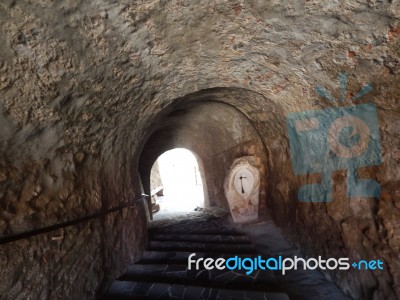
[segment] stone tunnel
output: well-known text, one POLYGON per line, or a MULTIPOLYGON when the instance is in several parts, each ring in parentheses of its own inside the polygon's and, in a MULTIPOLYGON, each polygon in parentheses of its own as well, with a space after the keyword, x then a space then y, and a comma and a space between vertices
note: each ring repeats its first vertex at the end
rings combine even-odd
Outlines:
MULTIPOLYGON (((150 170, 158 156, 170 149, 185 148, 193 151, 200 162, 205 188, 205 206, 230 210, 224 191, 224 181, 234 160, 243 156, 255 156, 260 174, 259 211, 268 210, 276 224, 288 239, 308 257, 348 257, 352 260, 381 260, 385 268, 373 270, 325 270, 324 274, 350 299, 400 299, 400 28, 400 0, 325 1, 313 0, 260 1, 214 0, 91 1, 3 0, 0 6, 0 299, 93 299, 101 297, 113 280, 122 274, 127 266, 139 260, 147 246, 150 221, 142 195, 150 193, 150 170), (357 177, 379 183, 380 194, 349 197, 349 175, 344 167, 330 167, 330 162, 318 161, 319 171, 296 172, 294 157, 299 150, 292 143, 288 129, 290 117, 309 112, 323 112, 349 108, 356 109, 362 105, 373 107, 377 118, 365 120, 370 127, 378 127, 372 140, 379 140, 379 159, 374 164, 355 159, 357 177), (332 183, 332 199, 328 201, 301 201, 299 192, 304 185, 320 183, 326 171, 332 183)), ((317 152, 328 143, 327 136, 315 134, 304 154, 317 152)))

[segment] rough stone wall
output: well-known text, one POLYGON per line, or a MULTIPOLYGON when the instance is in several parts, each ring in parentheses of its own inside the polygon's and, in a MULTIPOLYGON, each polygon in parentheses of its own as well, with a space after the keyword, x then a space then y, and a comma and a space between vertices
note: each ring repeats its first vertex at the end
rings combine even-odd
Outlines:
POLYGON ((2 272, 2 280, 0 286, 1 299, 89 299, 95 299, 96 295, 101 293, 100 286, 106 287, 108 282, 118 276, 126 267, 126 263, 135 261, 143 250, 144 241, 140 235, 136 232, 137 228, 145 228, 146 224, 140 223, 141 217, 141 210, 129 208, 117 213, 110 214, 106 218, 93 220, 74 226, 10 243, 1 246, 0 257, 0 264, 2 272), (123 220, 137 220, 130 225, 124 224, 123 220))
MULTIPOLYGON (((121 95, 117 92, 102 96, 102 90, 112 86, 111 81, 122 75, 116 65, 109 67, 111 72, 107 76, 106 65, 101 63, 113 42, 102 46, 99 28, 104 17, 92 19, 86 12, 78 13, 71 2, 59 2, 55 8, 50 2, 36 3, 5 1, 0 4, 1 41, 0 54, 0 132, 0 235, 5 237, 73 220, 109 209, 139 197, 141 192, 138 179, 134 172, 134 146, 116 129, 122 107, 115 105, 121 95)), ((93 299, 100 286, 104 287, 130 263, 139 258, 146 243, 146 227, 145 216, 139 205, 66 229, 61 241, 52 241, 51 237, 61 235, 58 231, 7 244, 0 245, 1 268, 0 293, 2 299, 26 299, 30 297, 42 299, 93 299)), ((124 82, 131 85, 133 77, 124 82)))
MULTIPOLYGON (((399 252, 400 239, 399 174, 399 93, 400 1, 299 1, 174 0, 136 1, 4 1, 0 2, 0 185, 1 204, 0 231, 5 235, 66 220, 134 198, 140 194, 137 170, 139 154, 157 119, 157 115, 173 102, 186 101, 185 95, 204 90, 203 96, 195 93, 194 98, 205 101, 210 96, 236 107, 249 117, 264 140, 268 153, 269 203, 277 222, 305 248, 308 254, 325 256, 346 255, 368 259, 381 257, 387 267, 383 272, 351 272, 331 274, 342 288, 356 299, 395 299, 400 297, 399 252), (378 200, 348 200, 343 195, 345 173, 335 173, 335 200, 328 204, 298 204, 296 200, 299 185, 314 178, 298 178, 292 174, 285 123, 286 113, 327 107, 314 92, 315 85, 321 85, 332 91, 337 90, 336 77, 341 70, 350 74, 348 92, 355 94, 364 83, 370 82, 375 89, 365 99, 377 105, 384 162, 380 167, 364 170, 366 177, 374 177, 382 184, 382 197, 378 200), (219 87, 231 88, 212 94, 206 90, 219 87)), ((127 214, 123 227, 142 241, 143 225, 133 232, 137 222, 127 214)), ((10 252, 1 244, 0 253, 12 253, 11 261, 21 261, 22 252, 10 252)), ((18 268, 11 268, 7 277, 17 278, 20 273, 18 268)), ((95 283, 90 282, 81 290, 91 290, 95 283)), ((19 284, 16 280, 5 288, 9 290, 19 284)), ((31 292, 36 293, 41 285, 38 281, 31 292)), ((81 271, 90 270, 89 265, 84 263, 81 271)), ((47 279, 40 280, 44 286, 47 279)))
POLYGON ((100 277, 95 275, 103 273, 102 266, 102 254, 100 248, 92 245, 99 245, 101 241, 100 232, 96 227, 103 227, 99 222, 93 221, 80 226, 66 228, 63 232, 58 231, 51 234, 36 236, 29 239, 25 239, 6 245, 1 245, 1 258, 2 280, 0 287, 1 299, 28 299, 34 297, 38 299, 52 299, 93 298, 94 292, 99 284, 100 277), (64 238, 52 241, 52 237, 57 237, 63 234, 64 238))
POLYGON ((155 188, 163 185, 162 182, 159 168, 159 164, 157 160, 153 165, 150 176, 150 190, 156 189, 155 188))

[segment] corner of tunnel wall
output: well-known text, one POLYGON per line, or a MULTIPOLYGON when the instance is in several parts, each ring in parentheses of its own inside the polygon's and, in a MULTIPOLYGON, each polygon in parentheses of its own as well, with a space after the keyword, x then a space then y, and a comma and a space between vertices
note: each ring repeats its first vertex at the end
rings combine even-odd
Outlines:
POLYGON ((147 219, 145 209, 144 199, 140 200, 143 190, 143 186, 140 176, 135 176, 137 173, 137 161, 134 159, 138 156, 131 152, 134 147, 126 142, 120 144, 124 146, 115 154, 113 147, 108 148, 104 146, 103 157, 105 157, 102 171, 103 181, 103 186, 102 201, 105 209, 111 209, 130 202, 135 202, 135 204, 122 209, 110 214, 107 214, 103 220, 104 232, 103 249, 104 247, 103 265, 107 271, 101 288, 104 289, 108 284, 125 270, 127 264, 131 264, 140 258, 145 248, 147 241, 147 219))

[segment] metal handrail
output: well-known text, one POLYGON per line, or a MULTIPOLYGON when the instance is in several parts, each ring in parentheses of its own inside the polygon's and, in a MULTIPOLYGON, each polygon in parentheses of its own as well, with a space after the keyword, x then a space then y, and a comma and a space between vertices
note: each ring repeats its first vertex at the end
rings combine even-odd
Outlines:
POLYGON ((72 226, 85 222, 90 221, 88 220, 99 218, 111 213, 115 212, 127 207, 133 206, 138 203, 146 199, 149 196, 142 194, 140 198, 135 200, 129 201, 116 207, 111 208, 103 210, 93 214, 78 218, 74 220, 60 223, 20 233, 4 236, 0 236, 0 245, 9 243, 17 241, 22 239, 26 239, 34 236, 50 232, 72 226))

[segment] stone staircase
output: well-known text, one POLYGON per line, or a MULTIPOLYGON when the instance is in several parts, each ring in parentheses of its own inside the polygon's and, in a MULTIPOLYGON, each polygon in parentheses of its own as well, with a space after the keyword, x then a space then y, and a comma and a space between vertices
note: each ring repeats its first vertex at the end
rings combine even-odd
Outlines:
POLYGON ((255 246, 251 244, 249 237, 237 231, 228 225, 221 223, 220 219, 211 217, 204 219, 186 218, 182 220, 175 219, 164 222, 153 222, 149 232, 149 245, 141 260, 135 264, 128 267, 125 273, 112 283, 103 299, 216 299, 220 300, 229 299, 252 299, 285 300, 290 299, 287 295, 278 290, 275 277, 272 271, 263 270, 254 271, 251 275, 246 275, 245 270, 207 270, 203 267, 198 270, 188 268, 188 258, 190 254, 196 253, 196 258, 227 258, 237 255, 241 257, 254 257, 258 254, 255 246))

